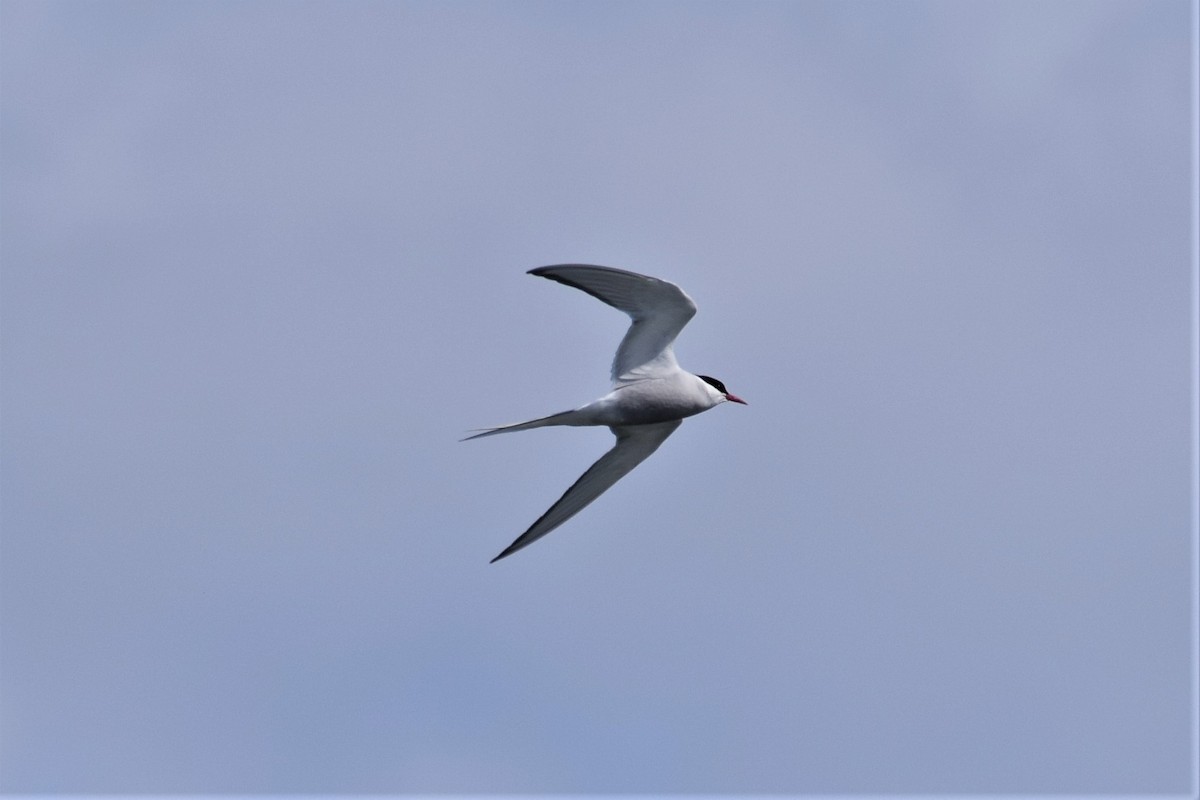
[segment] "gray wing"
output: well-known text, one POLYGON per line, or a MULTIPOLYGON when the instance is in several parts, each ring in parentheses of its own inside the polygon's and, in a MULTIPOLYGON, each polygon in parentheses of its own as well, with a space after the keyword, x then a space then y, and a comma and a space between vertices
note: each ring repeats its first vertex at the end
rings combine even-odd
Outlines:
POLYGON ((616 445, 597 461, 566 491, 562 497, 509 546, 491 561, 493 563, 529 545, 554 530, 588 505, 653 453, 681 424, 681 419, 667 422, 633 426, 615 426, 611 428, 617 439, 616 445))
POLYGON ((612 365, 612 380, 616 383, 679 368, 671 347, 680 331, 695 314, 697 309, 690 297, 676 285, 660 279, 609 267, 575 264, 567 264, 535 268, 528 273, 550 279, 581 290, 630 315, 632 323, 619 346, 612 365))

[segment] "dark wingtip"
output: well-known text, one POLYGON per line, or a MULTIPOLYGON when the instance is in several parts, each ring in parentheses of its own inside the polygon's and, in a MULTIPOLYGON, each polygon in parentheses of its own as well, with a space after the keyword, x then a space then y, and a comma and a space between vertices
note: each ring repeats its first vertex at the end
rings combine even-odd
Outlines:
POLYGON ((552 280, 561 282, 561 279, 557 276, 546 273, 554 268, 554 266, 544 266, 531 269, 527 271, 527 274, 552 280))
POLYGON ((556 276, 546 274, 559 268, 569 268, 580 267, 595 270, 607 271, 620 273, 625 272, 624 270, 592 264, 574 263, 562 263, 558 264, 546 265, 527 270, 527 274, 549 278, 553 280, 558 280, 560 279, 556 276))
POLYGON ((494 563, 526 547, 531 542, 527 541, 522 541, 524 535, 522 535, 489 562, 490 563, 494 563))

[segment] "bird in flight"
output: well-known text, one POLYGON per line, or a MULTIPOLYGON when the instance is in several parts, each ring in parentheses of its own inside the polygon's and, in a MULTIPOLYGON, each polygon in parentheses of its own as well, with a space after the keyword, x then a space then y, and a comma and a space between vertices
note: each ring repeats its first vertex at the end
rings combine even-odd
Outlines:
POLYGON ((648 457, 678 428, 683 419, 729 401, 745 405, 745 401, 728 391, 721 381, 707 376, 690 374, 677 364, 672 343, 697 310, 691 298, 676 285, 660 279, 610 267, 576 264, 566 264, 534 268, 528 273, 574 287, 629 315, 633 321, 618 348, 611 368, 612 392, 579 408, 525 422, 485 429, 465 440, 548 426, 607 426, 616 437, 616 445, 592 465, 539 519, 491 561, 495 563, 545 536, 587 506, 648 457))

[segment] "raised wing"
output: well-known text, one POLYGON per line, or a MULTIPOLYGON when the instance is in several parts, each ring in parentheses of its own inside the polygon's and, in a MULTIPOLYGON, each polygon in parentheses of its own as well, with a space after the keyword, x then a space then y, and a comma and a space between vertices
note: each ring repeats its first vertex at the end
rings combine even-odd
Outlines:
POLYGON ((492 559, 493 563, 533 543, 565 522, 588 505, 653 453, 681 424, 681 419, 653 424, 610 428, 617 437, 616 445, 591 466, 532 526, 496 557, 492 559))
POLYGON ((528 273, 547 278, 581 290, 630 315, 632 323, 619 346, 612 365, 612 381, 619 383, 679 368, 671 346, 679 333, 696 312, 696 306, 689 296, 676 285, 663 280, 618 269, 593 265, 565 264, 532 269, 528 273))

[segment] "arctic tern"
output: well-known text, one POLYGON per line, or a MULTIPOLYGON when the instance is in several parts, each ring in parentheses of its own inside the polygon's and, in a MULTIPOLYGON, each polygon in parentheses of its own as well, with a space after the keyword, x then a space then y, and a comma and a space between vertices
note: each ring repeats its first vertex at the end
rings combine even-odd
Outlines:
POLYGON ((722 382, 712 377, 692 374, 680 368, 673 352, 673 341, 697 310, 691 298, 678 286, 660 279, 610 267, 576 264, 565 264, 535 268, 528 272, 578 289, 628 314, 633 321, 618 348, 611 368, 612 392, 576 409, 524 422, 485 429, 463 441, 548 426, 608 426, 616 437, 616 445, 598 460, 544 514, 494 559, 493 563, 537 541, 578 513, 654 452, 679 426, 684 419, 728 401, 745 405, 745 401, 728 391, 722 382))

